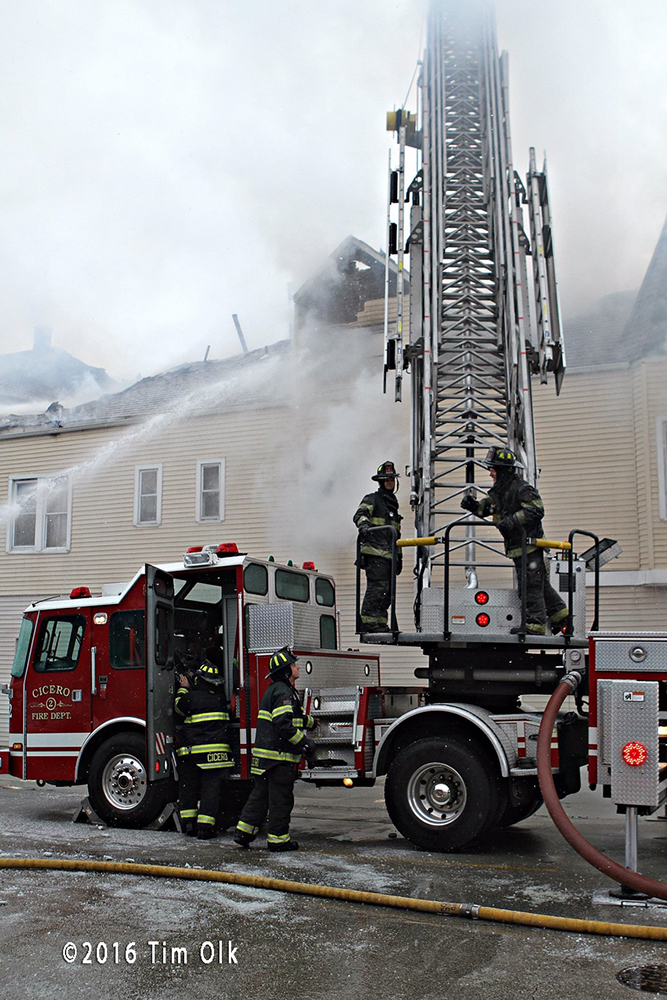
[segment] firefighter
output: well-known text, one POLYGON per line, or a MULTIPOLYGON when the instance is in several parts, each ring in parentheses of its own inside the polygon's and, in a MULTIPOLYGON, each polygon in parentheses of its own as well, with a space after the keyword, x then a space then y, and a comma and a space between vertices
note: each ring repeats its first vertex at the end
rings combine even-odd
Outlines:
POLYGON ((294 800, 293 790, 299 764, 304 755, 311 767, 315 759, 315 746, 306 736, 304 730, 311 730, 316 724, 314 717, 304 714, 301 698, 295 687, 300 668, 297 657, 286 647, 270 657, 268 677, 271 682, 261 701, 251 764, 251 773, 254 777, 254 785, 237 825, 234 842, 246 849, 255 838, 262 823, 268 816, 267 848, 274 852, 298 850, 298 843, 290 837, 289 826, 294 800))
POLYGON ((228 741, 228 731, 230 719, 223 681, 218 666, 205 659, 194 674, 192 684, 185 673, 180 673, 174 707, 178 726, 180 745, 177 749, 179 786, 179 811, 184 832, 199 839, 211 839, 215 834, 215 824, 221 798, 223 781, 228 769, 233 767, 233 756, 228 741))
MULTIPOLYGON (((544 506, 539 492, 518 474, 515 454, 507 447, 491 447, 484 462, 494 484, 480 501, 469 493, 462 498, 461 507, 481 517, 490 516, 504 539, 506 555, 514 561, 520 594, 522 585, 522 554, 523 528, 528 539, 543 538, 542 520, 544 515, 544 506)), ((547 622, 554 634, 561 632, 567 623, 568 612, 565 604, 549 582, 542 549, 529 542, 526 546, 526 633, 545 635, 547 622)), ((522 631, 521 627, 514 627, 509 631, 515 635, 522 631)))
MULTIPOLYGON (((392 536, 390 532, 372 531, 368 529, 389 526, 394 528, 400 537, 401 516, 398 512, 398 500, 395 494, 398 487, 398 474, 392 461, 384 461, 371 479, 379 484, 376 492, 365 495, 352 518, 359 532, 361 566, 366 572, 367 587, 361 609, 361 632, 388 632, 388 609, 391 602, 392 536)), ((402 553, 397 549, 396 573, 400 574, 402 567, 402 553)))

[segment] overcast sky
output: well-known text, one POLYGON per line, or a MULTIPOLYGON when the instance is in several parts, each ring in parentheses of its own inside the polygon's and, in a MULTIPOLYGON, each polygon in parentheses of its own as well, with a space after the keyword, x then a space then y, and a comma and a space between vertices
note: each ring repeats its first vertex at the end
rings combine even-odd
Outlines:
MULTIPOLYGON (((349 233, 381 248, 384 244, 387 149, 384 112, 403 103, 419 56, 425 0, 95 0, 0 0, 0 353, 31 348, 35 325, 52 327, 53 343, 121 380, 154 373, 186 360, 228 356, 239 348, 231 316, 238 313, 250 349, 288 335, 288 286, 295 290, 349 233)), ((548 156, 559 289, 565 317, 584 310, 600 295, 638 287, 667 213, 667 2, 656 0, 497 0, 499 47, 509 51, 514 163, 525 174, 529 144, 548 156)))

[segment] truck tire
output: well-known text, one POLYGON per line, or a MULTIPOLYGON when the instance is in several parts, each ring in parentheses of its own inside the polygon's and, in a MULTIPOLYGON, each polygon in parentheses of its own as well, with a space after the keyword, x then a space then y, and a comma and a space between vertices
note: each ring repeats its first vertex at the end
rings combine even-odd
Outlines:
POLYGON ((491 829, 498 815, 499 799, 499 779, 495 763, 482 747, 454 737, 421 739, 399 753, 390 766, 385 785, 385 801, 390 818, 401 834, 417 846, 427 850, 443 852, 455 851, 474 845, 491 829))
POLYGON ((143 737, 136 733, 116 734, 104 742, 95 753, 90 766, 88 778, 89 801, 100 819, 111 826, 136 827, 146 826, 154 820, 168 803, 176 798, 174 782, 167 779, 151 783, 147 779, 145 746, 143 737))

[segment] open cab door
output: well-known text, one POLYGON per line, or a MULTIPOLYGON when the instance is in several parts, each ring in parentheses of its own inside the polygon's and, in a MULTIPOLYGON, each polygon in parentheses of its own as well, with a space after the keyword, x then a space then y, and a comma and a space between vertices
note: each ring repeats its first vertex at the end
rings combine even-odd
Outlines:
POLYGON ((146 672, 147 775, 149 782, 172 776, 171 757, 174 735, 174 708, 175 682, 174 653, 174 584, 172 575, 150 565, 145 565, 146 672))

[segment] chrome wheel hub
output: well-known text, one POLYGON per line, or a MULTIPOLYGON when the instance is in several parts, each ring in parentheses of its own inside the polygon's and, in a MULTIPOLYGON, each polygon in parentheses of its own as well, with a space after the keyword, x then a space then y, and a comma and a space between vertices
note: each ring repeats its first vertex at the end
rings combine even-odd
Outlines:
POLYGON ((145 796, 147 787, 147 775, 144 766, 140 760, 129 753, 112 757, 104 768, 102 783, 104 795, 108 802, 116 809, 131 809, 137 806, 145 796))
POLYGON ((421 765, 414 773, 408 784, 407 790, 408 802, 413 812, 422 822, 434 826, 448 825, 458 819, 464 811, 467 800, 466 785, 460 773, 450 766, 439 761, 421 765))

